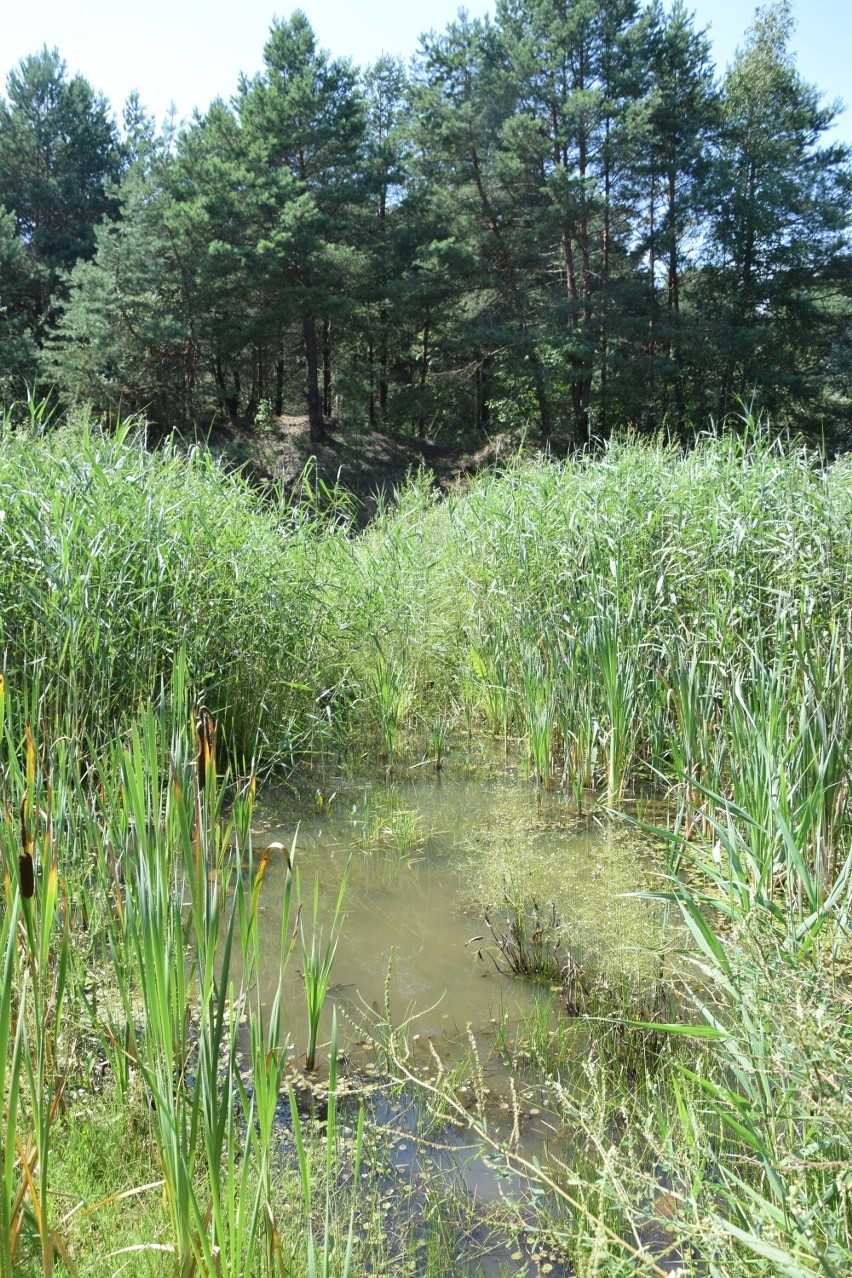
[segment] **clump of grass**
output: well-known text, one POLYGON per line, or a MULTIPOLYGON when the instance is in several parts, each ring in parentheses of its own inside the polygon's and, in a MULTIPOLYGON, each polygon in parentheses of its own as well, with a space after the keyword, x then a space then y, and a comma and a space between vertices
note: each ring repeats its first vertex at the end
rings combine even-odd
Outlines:
POLYGON ((307 1247, 306 1268, 307 1278, 328 1278, 333 1271, 347 1278, 352 1266, 357 1196, 359 1190, 364 1128, 364 1108, 360 1106, 352 1152, 352 1185, 349 1217, 343 1246, 336 1242, 338 1232, 337 1223, 333 1218, 335 1201, 334 1170, 335 1158, 339 1153, 338 1143, 339 1137, 337 1070, 337 1034, 336 1015, 333 1015, 330 1048, 330 1067, 325 1146, 325 1192, 321 1239, 318 1243, 312 1208, 312 1168, 310 1155, 304 1139, 302 1124, 293 1090, 289 1088, 289 1102, 295 1140, 303 1201, 307 1223, 307 1247), (342 1248, 343 1254, 339 1264, 331 1265, 342 1248))
POLYGON ((481 699, 483 712, 488 729, 506 742, 511 718, 512 677, 511 672, 511 647, 506 635, 486 633, 479 647, 471 645, 468 655, 472 683, 466 685, 472 689, 465 699, 471 701, 481 699))
POLYGON ((654 1027, 670 1022, 678 1015, 673 982, 664 975, 662 957, 658 962, 656 974, 647 970, 648 964, 631 964, 629 952, 619 956, 595 954, 561 924, 552 901, 545 909, 534 901, 526 910, 511 902, 505 926, 497 926, 486 914, 486 920, 500 957, 494 962, 502 971, 534 980, 548 987, 547 997, 534 1000, 534 1013, 518 1033, 518 1040, 525 1036, 535 1045, 531 1056, 547 1073, 571 1070, 580 1032, 584 1034, 589 1052, 598 1053, 627 1071, 635 1072, 637 1052, 646 1060, 663 1046, 665 1035, 654 1027), (569 1021, 577 1022, 570 1033, 565 1032, 569 1021))
POLYGON ((527 640, 521 662, 521 691, 528 743, 533 766, 536 788, 550 788, 552 777, 554 732, 556 725, 556 696, 549 655, 543 645, 532 644, 527 640))
POLYGON ((444 760, 448 751, 448 741, 451 725, 450 719, 443 715, 438 715, 432 719, 428 732, 428 752, 436 773, 440 773, 443 768, 444 760))
POLYGON ((571 961, 565 950, 563 931, 553 902, 543 907, 534 900, 527 911, 507 897, 506 902, 509 906, 509 916, 505 926, 498 924, 486 913, 485 919, 507 972, 551 982, 562 980, 566 967, 571 961))
POLYGON ((365 849, 380 849, 389 851, 401 859, 409 858, 422 846, 424 839, 421 817, 416 809, 401 803, 398 792, 393 789, 365 791, 363 810, 363 828, 362 843, 365 849))
POLYGON ((568 1018, 563 1015, 558 990, 542 990, 536 992, 529 1008, 521 1010, 520 1015, 514 1023, 510 1023, 507 1008, 502 1005, 496 1018, 494 1044, 496 1052, 511 1068, 514 1077, 532 1073, 536 1079, 551 1078, 571 1069, 579 1050, 579 1038, 576 1030, 568 1018))
POLYGON ((401 728, 412 703, 412 699, 409 676, 404 659, 386 653, 377 639, 375 639, 375 652, 371 668, 364 676, 363 686, 366 702, 376 721, 383 758, 390 760, 394 757, 401 728))
POLYGON ((318 737, 323 721, 315 715, 313 675, 306 686, 298 652, 311 667, 317 602, 312 569, 304 553, 313 538, 309 517, 266 507, 238 476, 225 474, 202 450, 148 449, 140 423, 128 420, 108 436, 85 422, 50 432, 19 430, 0 439, 0 500, 5 514, 0 530, 0 631, 7 670, 46 718, 66 717, 74 738, 106 740, 113 726, 126 723, 164 679, 168 685, 176 652, 183 646, 193 679, 202 686, 221 723, 226 745, 238 757, 250 759, 260 736, 269 753, 299 751, 305 736, 318 737))

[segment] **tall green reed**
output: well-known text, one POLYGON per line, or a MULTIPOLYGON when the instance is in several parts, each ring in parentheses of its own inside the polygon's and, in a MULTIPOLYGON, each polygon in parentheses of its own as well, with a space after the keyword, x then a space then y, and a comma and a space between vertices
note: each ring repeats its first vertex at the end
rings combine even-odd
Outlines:
MULTIPOLYGON (((83 419, 42 433, 17 432, 0 440, 0 499, 5 516, 0 533, 0 625, 7 672, 20 684, 38 681, 40 706, 47 719, 66 716, 77 739, 96 738, 102 745, 115 727, 124 727, 170 671, 176 653, 183 645, 195 684, 204 689, 232 753, 248 761, 260 739, 269 755, 291 755, 324 731, 322 717, 315 714, 313 677, 323 677, 316 652, 317 618, 324 610, 313 547, 324 538, 309 519, 297 516, 286 505, 265 506, 240 477, 226 474, 203 450, 149 449, 138 421, 124 421, 108 436, 83 419)), ((335 533, 329 532, 326 558, 333 559, 335 533)))
MULTIPOLYGON (((145 1021, 136 1048, 138 1066, 149 1094, 172 1231, 174 1260, 177 1272, 249 1271, 265 1228, 264 1211, 269 1191, 269 1167, 257 1178, 254 1160, 237 1161, 244 1126, 256 1122, 255 1101, 238 1080, 237 1028, 243 1016, 250 1019, 253 1040, 261 1033, 254 1012, 249 1013, 246 974, 252 980, 257 910, 267 861, 253 869, 249 838, 253 785, 239 797, 230 816, 223 815, 226 779, 217 773, 213 724, 207 711, 198 716, 195 743, 188 732, 163 744, 162 726, 152 708, 133 732, 121 760, 122 796, 135 842, 125 892, 124 920, 145 1021), (244 959, 244 980, 235 988, 232 973, 234 954, 240 949, 244 959)), ((133 986, 121 989, 128 1021, 133 1019, 133 986)), ((261 1088, 265 1122, 269 1122, 268 1086, 261 1088)), ((268 1066, 259 1080, 268 1084, 268 1066)))
POLYGON ((0 1250, 4 1272, 10 1271, 27 1219, 32 1221, 40 1249, 43 1272, 52 1273, 55 1252, 67 1256, 63 1239, 52 1217, 50 1166, 54 1128, 66 1085, 69 1047, 64 1041, 63 1009, 68 987, 70 959, 70 915, 67 896, 59 874, 59 848, 65 824, 65 792, 55 773, 62 768, 63 750, 40 761, 30 724, 22 732, 7 704, 5 681, 0 680, 0 734, 4 755, 5 818, 0 829, 4 867, 4 989, 0 1013, 4 1095, 8 1070, 8 1111, 4 1120, 4 1169, 3 1222, 7 1232, 0 1250))
POLYGON ((24 1016, 21 1001, 27 989, 16 989, 15 979, 18 956, 18 933, 20 898, 20 887, 5 873, 5 907, 0 918, 0 958, 2 962, 2 987, 0 991, 0 1094, 4 1099, 2 1115, 2 1197, 0 1201, 0 1273, 3 1278, 10 1278, 14 1271, 26 1202, 27 1180, 17 1153, 23 1144, 18 1122, 23 1123, 23 1118, 19 1114, 20 1094, 23 1071, 24 1033, 24 1016))
POLYGON ((319 922, 319 879, 315 877, 312 904, 310 942, 306 938, 304 924, 300 922, 299 933, 301 944, 301 951, 308 1034, 305 1060, 306 1070, 313 1071, 316 1067, 317 1051, 322 1013, 331 981, 334 960, 340 937, 342 911, 351 863, 347 863, 340 885, 327 937, 323 943, 319 922))
MULTIPOLYGON (((725 1241, 716 1260, 720 1274, 750 1272, 746 1265, 770 1262, 773 1273, 838 1275, 846 1271, 852 1255, 848 1243, 849 1212, 834 1174, 849 1136, 850 1126, 837 1102, 839 1078, 849 1073, 842 1061, 848 1046, 848 1030, 841 1021, 838 1034, 828 1033, 822 1019, 837 1000, 825 967, 837 938, 845 934, 852 895, 852 855, 817 895, 806 861, 790 849, 783 876, 772 876, 774 828, 756 829, 744 812, 729 808, 727 819, 711 818, 716 838, 711 857, 685 846, 681 849, 690 879, 674 879, 669 897, 678 903, 692 944, 693 980, 684 982, 693 1020, 667 1027, 672 1034, 699 1036, 708 1045, 702 1059, 681 1064, 672 1089, 683 1117, 685 1095, 693 1097, 685 1150, 674 1153, 670 1123, 659 1101, 654 1108, 654 1122, 664 1134, 675 1168, 693 1153, 702 1163, 694 1193, 702 1230, 710 1228, 725 1241), (803 898, 814 908, 803 918, 803 898)), ((773 824, 784 819, 770 800, 773 824)), ((718 811, 724 806, 720 796, 713 796, 718 811)), ((690 1233, 700 1249, 694 1225, 690 1233)))
POLYGON ((332 1272, 340 1273, 340 1278, 348 1278, 352 1265, 356 1210, 364 1135, 364 1107, 360 1105, 351 1158, 351 1203, 342 1259, 333 1266, 341 1247, 337 1237, 339 1225, 334 1217, 336 1157, 339 1153, 338 1089, 337 1082, 337 1030, 336 1013, 332 1015, 328 1106, 326 1122, 324 1179, 325 1183, 321 1241, 317 1240, 313 1209, 313 1170, 311 1154, 306 1143, 300 1115, 292 1088, 287 1089, 295 1139, 303 1202, 307 1219, 307 1278, 330 1278, 332 1272))
MULTIPOLYGON (((535 737, 544 767, 552 718, 551 765, 562 747, 564 779, 576 789, 602 785, 611 797, 652 775, 675 784, 690 770, 732 797, 725 722, 734 680, 750 685, 751 653, 781 642, 791 686, 812 687, 813 714, 834 715, 839 697, 837 674, 824 668, 822 636, 833 626, 837 653, 847 650, 850 585, 844 467, 825 468, 806 451, 782 450, 755 428, 745 438, 706 439, 688 453, 623 440, 596 458, 513 464, 437 504, 420 478, 399 493, 363 535, 354 538, 345 522, 281 502, 262 505, 239 479, 226 475, 200 451, 148 451, 131 423, 107 438, 86 423, 33 438, 5 437, 0 448, 0 496, 6 516, 0 538, 0 622, 9 672, 38 688, 40 702, 62 710, 76 734, 109 736, 109 725, 128 717, 168 672, 172 654, 183 644, 192 675, 219 719, 221 739, 234 759, 249 759, 255 749, 290 765, 307 752, 364 751, 365 728, 375 730, 383 754, 402 753, 407 725, 461 717, 509 739, 535 737), (551 658, 533 671, 528 650, 542 638, 551 658)), ((839 789, 829 780, 824 820, 835 824, 839 789)))
POLYGON ((251 1096, 239 1071, 235 1073, 256 1180, 253 1227, 265 1243, 264 1253, 268 1270, 273 1274, 284 1269, 280 1226, 274 1214, 275 1133, 279 1101, 284 1085, 287 1042, 282 1037, 284 976, 296 943, 295 929, 290 928, 294 879, 295 837, 288 856, 281 912, 278 979, 268 1013, 261 995, 260 973, 261 963, 259 932, 255 924, 260 894, 269 854, 265 851, 255 874, 250 897, 240 896, 240 919, 239 926, 243 963, 243 982, 255 995, 246 1001, 250 1040, 251 1096))
MULTIPOLYGON (((214 725, 207 711, 188 722, 184 665, 177 661, 174 687, 143 711, 124 741, 85 758, 58 742, 41 744, 0 698, 5 714, 2 843, 5 905, 0 913, 0 960, 6 978, 0 998, 0 1067, 4 1091, 0 1272, 12 1274, 24 1245, 39 1242, 43 1272, 50 1273, 57 1253, 71 1266, 64 1223, 56 1213, 52 1168, 56 1129, 69 1077, 78 1085, 93 1035, 99 1041, 119 1096, 129 1107, 141 1082, 150 1116, 172 1236, 166 1241, 140 1238, 129 1251, 169 1251, 175 1273, 251 1272, 261 1263, 272 1273, 281 1261, 274 1205, 275 1112, 286 1058, 281 1034, 281 985, 269 1017, 257 990, 257 916, 267 861, 253 862, 251 824, 254 782, 240 786, 228 811, 229 777, 216 766, 214 725), (255 1079, 247 1087, 239 1072, 240 1023, 246 1022, 255 1079), (77 1036, 88 1042, 81 1059, 77 1036)), ((282 906, 282 938, 289 932, 289 885, 282 906)), ((282 967, 292 951, 293 938, 282 951, 282 967)))
POLYGON ((594 660, 601 687, 605 715, 606 790, 609 802, 617 802, 622 796, 630 765, 635 737, 634 720, 636 709, 637 659, 631 643, 625 643, 616 618, 611 620, 603 618, 597 619, 591 638, 594 660))
POLYGON ((550 655, 542 639, 540 643, 531 642, 528 634, 522 637, 521 674, 521 694, 528 744, 534 770, 536 788, 549 788, 552 781, 554 734, 557 720, 555 688, 550 655))

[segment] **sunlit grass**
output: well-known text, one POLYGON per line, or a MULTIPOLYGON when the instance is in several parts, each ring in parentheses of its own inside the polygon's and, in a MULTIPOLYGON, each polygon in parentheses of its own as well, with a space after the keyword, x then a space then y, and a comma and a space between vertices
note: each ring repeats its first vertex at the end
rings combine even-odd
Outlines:
MULTIPOLYGON (((422 765, 425 757, 452 769, 455 735, 492 734, 531 765, 541 824, 594 786, 604 807, 617 808, 642 786, 670 798, 662 859, 651 872, 633 828, 606 841, 587 883, 566 884, 566 865, 537 853, 534 823, 501 822, 469 885, 482 901, 508 899, 503 957, 551 984, 512 1048, 550 1078, 551 1121, 574 1134, 575 1159, 525 1169, 578 1274, 660 1272, 659 1235, 685 1265, 727 1278, 845 1274, 850 1268, 848 932, 852 899, 848 773, 852 736, 847 657, 852 639, 852 485, 849 468, 750 435, 709 439, 688 454, 623 441, 599 457, 509 466, 438 503, 418 479, 358 538, 338 518, 261 499, 199 452, 147 451, 135 422, 107 434, 35 418, 0 441, 0 625, 5 665, 1 734, 0 1071, 0 1273, 52 1271, 79 1247, 92 1273, 94 1224, 126 1210, 113 1250, 178 1274, 356 1272, 351 1168, 367 1138, 335 1140, 334 1071, 327 1145, 295 1115, 298 1175, 282 1198, 276 1161, 285 1073, 283 973, 301 936, 309 1064, 318 1064, 320 1021, 343 917, 341 895, 330 934, 292 916, 298 893, 291 860, 280 909, 279 980, 269 1008, 260 999, 257 925, 266 867, 251 852, 252 761, 289 767, 306 758, 422 765), (678 953, 660 967, 661 939, 647 924, 667 913, 679 917, 678 953), (125 1125, 127 1175, 96 1148, 125 1125), (605 890, 613 905, 603 923, 582 901, 605 890), (68 1131, 82 1103, 81 1133, 68 1131)), ((364 840, 408 856, 423 836, 410 809, 374 810, 364 840)), ((453 1081, 428 1092, 436 1112, 468 1121, 453 1081)))

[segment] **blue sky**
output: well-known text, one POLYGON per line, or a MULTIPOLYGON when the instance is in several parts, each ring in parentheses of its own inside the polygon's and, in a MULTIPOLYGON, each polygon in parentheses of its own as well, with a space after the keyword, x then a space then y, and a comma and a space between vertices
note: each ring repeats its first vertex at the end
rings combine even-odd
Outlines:
MULTIPOLYGON (((205 109, 214 96, 231 96, 240 71, 254 73, 262 64, 262 49, 273 15, 287 15, 294 6, 259 0, 148 0, 142 4, 120 6, 111 0, 5 0, 0 25, 0 79, 4 85, 8 71, 22 57, 46 45, 58 47, 72 72, 79 71, 119 109, 130 89, 138 89, 143 101, 160 120, 173 101, 179 117, 189 117, 194 107, 205 109)), ((372 61, 382 50, 407 57, 416 50, 420 32, 430 27, 440 31, 457 14, 458 0, 431 0, 427 7, 398 0, 300 0, 322 44, 334 54, 350 56, 360 65, 372 61)), ((801 72, 831 99, 842 98, 851 104, 837 127, 837 136, 852 144, 852 3, 848 0, 802 0, 794 5, 797 21, 794 44, 801 72)), ((755 10, 749 0, 692 0, 699 26, 710 27, 718 69, 728 64, 755 10)), ((465 7, 474 16, 493 10, 493 4, 472 0, 465 7)))

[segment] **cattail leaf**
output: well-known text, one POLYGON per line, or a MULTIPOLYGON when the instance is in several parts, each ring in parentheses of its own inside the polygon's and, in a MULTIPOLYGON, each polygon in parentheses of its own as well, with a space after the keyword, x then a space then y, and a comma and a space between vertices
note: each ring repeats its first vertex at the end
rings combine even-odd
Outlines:
POLYGON ((31 727, 27 724, 25 730, 26 766, 26 785, 28 809, 31 813, 34 798, 36 754, 31 727))

